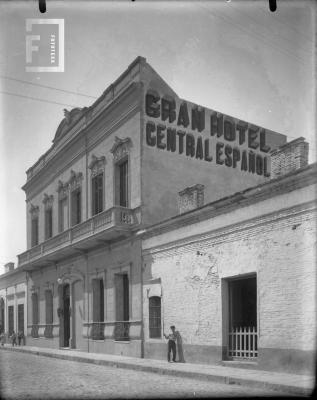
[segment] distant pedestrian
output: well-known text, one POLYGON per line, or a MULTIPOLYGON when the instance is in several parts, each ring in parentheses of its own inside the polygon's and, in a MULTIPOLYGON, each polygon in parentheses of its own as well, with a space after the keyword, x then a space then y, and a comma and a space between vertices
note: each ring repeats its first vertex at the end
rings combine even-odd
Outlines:
POLYGON ((24 340, 24 335, 23 331, 20 330, 18 333, 18 343, 19 347, 21 345, 21 341, 22 341, 22 345, 24 340))
POLYGON ((175 330, 175 326, 170 326, 170 328, 172 332, 168 335, 167 336, 164 332, 164 336, 167 340, 168 338, 168 344, 167 357, 169 363, 170 361, 170 354, 172 351, 172 362, 176 362, 176 344, 177 336, 175 330))
POLYGON ((4 346, 5 340, 5 333, 3 332, 2 331, 0 335, 1 345, 4 346))
POLYGON ((11 336, 12 344, 13 348, 15 344, 17 346, 16 338, 17 338, 15 331, 13 331, 11 336))

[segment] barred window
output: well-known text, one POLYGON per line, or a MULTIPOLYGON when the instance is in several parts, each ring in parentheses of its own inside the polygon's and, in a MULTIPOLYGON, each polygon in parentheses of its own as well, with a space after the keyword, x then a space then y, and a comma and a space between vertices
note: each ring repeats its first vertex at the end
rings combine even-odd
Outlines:
POLYGON ((152 338, 161 338, 161 297, 155 296, 149 298, 149 337, 152 338))

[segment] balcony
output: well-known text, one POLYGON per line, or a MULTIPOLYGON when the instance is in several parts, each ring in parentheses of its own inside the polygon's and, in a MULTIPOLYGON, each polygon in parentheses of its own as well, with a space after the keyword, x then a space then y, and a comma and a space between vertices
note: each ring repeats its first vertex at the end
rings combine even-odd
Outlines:
POLYGON ((59 261, 64 258, 75 254, 79 251, 87 251, 91 249, 118 239, 128 237, 131 233, 139 224, 135 210, 117 206, 98 214, 87 220, 51 238, 23 253, 18 256, 19 263, 19 267, 23 267, 26 270, 31 270, 44 265, 59 261))

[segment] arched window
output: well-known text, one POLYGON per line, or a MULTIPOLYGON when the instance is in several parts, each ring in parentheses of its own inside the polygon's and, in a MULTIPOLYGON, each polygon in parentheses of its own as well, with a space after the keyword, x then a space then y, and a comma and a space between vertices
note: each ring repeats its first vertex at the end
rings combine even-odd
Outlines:
POLYGON ((161 297, 155 296, 149 298, 149 337, 152 338, 161 338, 161 297))

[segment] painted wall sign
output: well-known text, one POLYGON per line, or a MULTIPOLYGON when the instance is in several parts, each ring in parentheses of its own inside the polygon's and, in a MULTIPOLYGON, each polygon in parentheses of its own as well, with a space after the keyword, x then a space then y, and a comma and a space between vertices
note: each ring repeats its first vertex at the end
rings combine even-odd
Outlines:
POLYGON ((212 162, 232 168, 238 168, 243 171, 267 177, 271 175, 268 169, 269 159, 267 154, 271 149, 266 143, 266 130, 247 123, 208 109, 206 114, 205 108, 183 101, 177 106, 175 99, 169 96, 160 96, 156 91, 149 89, 145 97, 145 114, 152 119, 146 122, 146 142, 148 146, 171 152, 175 152, 207 162, 212 162))

